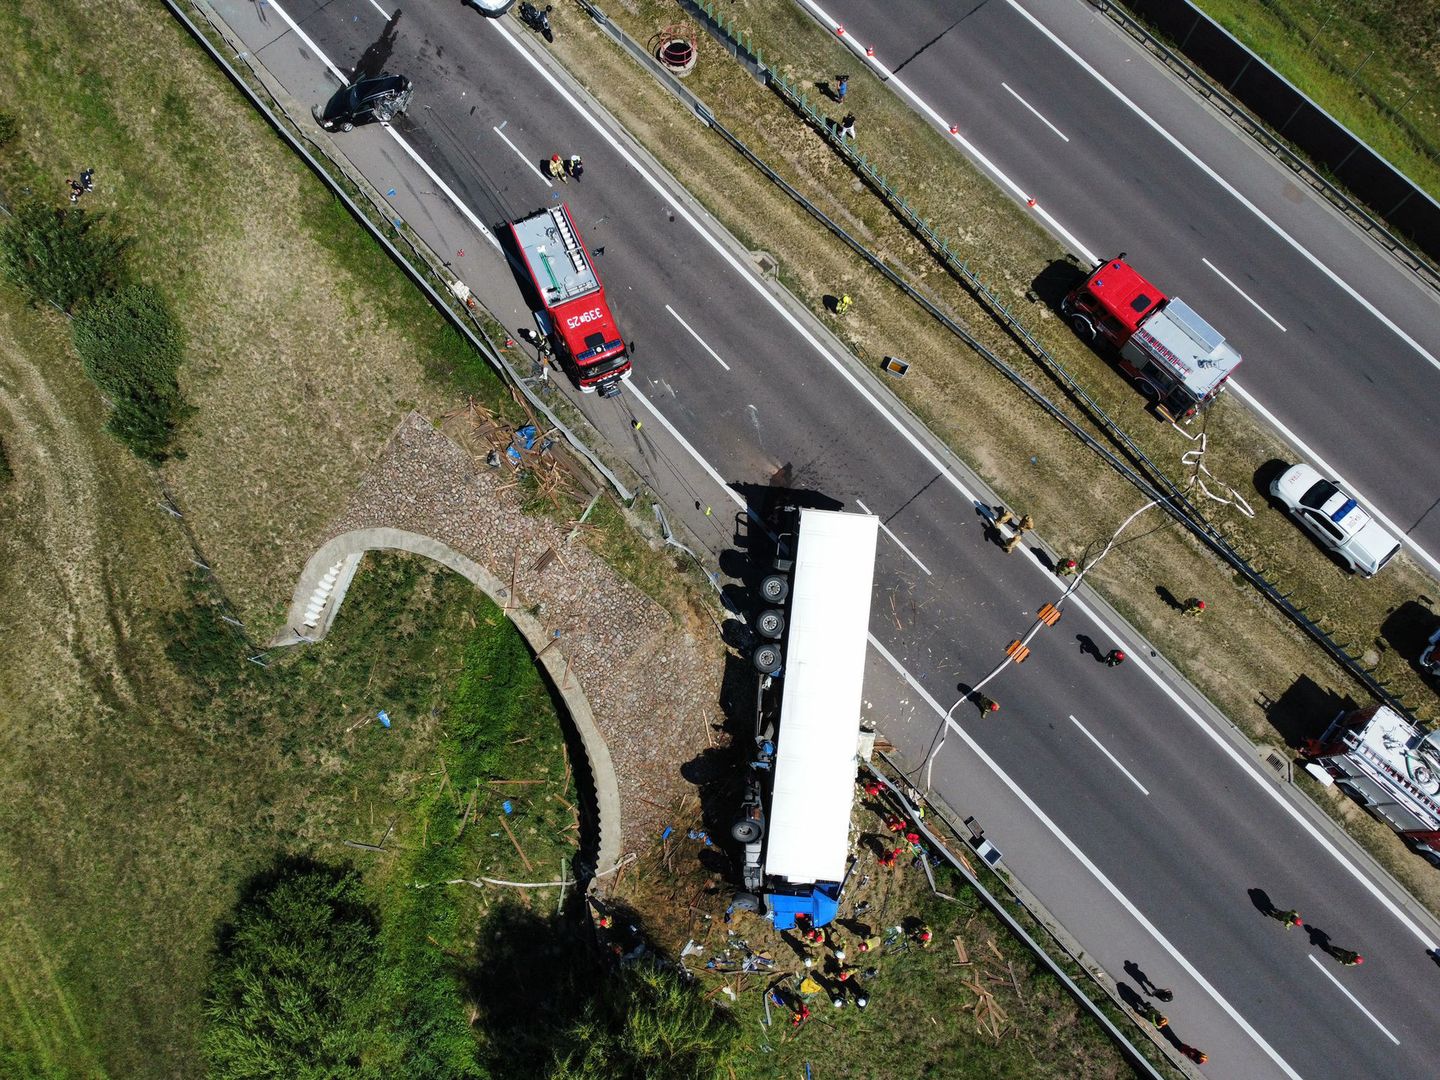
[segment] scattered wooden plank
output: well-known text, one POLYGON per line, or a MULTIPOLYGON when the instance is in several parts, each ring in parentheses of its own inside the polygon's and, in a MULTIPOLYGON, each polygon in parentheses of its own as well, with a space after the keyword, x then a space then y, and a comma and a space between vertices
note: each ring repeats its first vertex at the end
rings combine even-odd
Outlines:
POLYGON ((507 835, 510 839, 525 866, 527 870, 534 872, 533 865, 523 851, 503 814, 499 819, 507 835))

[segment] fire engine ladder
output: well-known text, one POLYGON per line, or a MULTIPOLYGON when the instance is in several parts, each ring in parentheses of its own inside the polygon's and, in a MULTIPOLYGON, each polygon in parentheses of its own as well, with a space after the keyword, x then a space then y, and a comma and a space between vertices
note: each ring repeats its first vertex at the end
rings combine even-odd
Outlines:
POLYGON ((1378 781, 1389 781, 1388 786, 1396 790, 1401 802, 1422 820, 1428 819, 1432 824, 1440 825, 1440 804, 1430 797, 1408 777, 1365 746, 1361 737, 1348 733, 1344 741, 1378 781))
POLYGON ((576 237, 564 212, 558 208, 551 208, 550 213, 556 230, 576 272, 584 273, 589 269, 582 250, 576 237))

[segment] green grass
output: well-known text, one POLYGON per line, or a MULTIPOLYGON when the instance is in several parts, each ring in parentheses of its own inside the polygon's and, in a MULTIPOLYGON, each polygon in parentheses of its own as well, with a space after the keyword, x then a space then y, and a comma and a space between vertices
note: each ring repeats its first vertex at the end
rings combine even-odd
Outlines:
POLYGON ((1440 93, 1436 90, 1440 69, 1440 24, 1434 4, 1423 0, 1356 0, 1344 4, 1322 0, 1197 0, 1198 6, 1433 197, 1440 198, 1440 93))

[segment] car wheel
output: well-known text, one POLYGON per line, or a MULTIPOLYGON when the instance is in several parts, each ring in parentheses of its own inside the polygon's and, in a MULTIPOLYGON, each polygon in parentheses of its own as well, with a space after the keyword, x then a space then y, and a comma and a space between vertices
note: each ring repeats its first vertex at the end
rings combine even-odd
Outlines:
POLYGON ((740 843, 745 844, 756 842, 761 838, 762 830, 759 823, 750 819, 741 819, 734 822, 731 827, 731 835, 734 840, 740 843))
POLYGON ((760 586, 760 592, 765 601, 772 604, 779 604, 784 602, 788 596, 790 586, 787 578, 780 574, 770 574, 763 579, 760 586))
POLYGON ((751 892, 742 891, 735 894, 732 901, 732 906, 737 910, 756 913, 760 910, 760 900, 758 896, 751 892))
POLYGON ((780 610, 770 609, 762 612, 757 618, 755 626, 758 633, 763 637, 777 641, 783 634, 785 623, 784 615, 780 610))
POLYGON ((752 663, 756 670, 762 675, 771 675, 780 670, 782 663, 782 654, 779 646, 766 643, 756 648, 752 654, 752 663))
POLYGON ((339 125, 339 130, 342 132, 349 132, 353 130, 354 126, 353 122, 345 121, 339 125))
POLYGON ((1077 313, 1070 316, 1069 321, 1072 328, 1079 338, 1088 343, 1093 343, 1096 339, 1097 335, 1095 327, 1091 320, 1083 314, 1077 313))

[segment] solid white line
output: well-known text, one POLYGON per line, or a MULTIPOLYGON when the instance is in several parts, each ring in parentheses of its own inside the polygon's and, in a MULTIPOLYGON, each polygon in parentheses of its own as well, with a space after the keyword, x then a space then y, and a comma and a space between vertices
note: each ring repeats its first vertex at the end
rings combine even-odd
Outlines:
POLYGON ((1312 954, 1308 957, 1334 985, 1363 1013, 1371 1020, 1380 1031, 1396 1045, 1400 1045, 1399 1040, 1334 976, 1317 957, 1312 954))
POLYGON ((960 724, 948 718, 946 712, 872 634, 869 639, 872 646, 965 743, 981 762, 1003 783, 1094 878, 1239 1026, 1292 1080, 1301 1080, 1299 1075, 1219 992, 1143 914, 1055 823, 979 745, 960 724))
POLYGON ((1259 401, 1232 378, 1227 385, 1281 434, 1310 464, 1334 479, 1364 506, 1374 519, 1382 525, 1417 557, 1431 568, 1435 573, 1440 574, 1440 561, 1388 517, 1330 464, 1287 427, 1259 401))
POLYGON ((726 371, 731 371, 730 367, 719 355, 714 349, 710 347, 690 325, 667 303, 666 309, 691 335, 726 371))
POLYGON ((1150 793, 1108 749, 1074 716, 1070 714, 1069 718, 1094 745, 1144 794, 1148 797, 1150 793))
POLYGON ((512 150, 547 186, 553 188, 553 184, 525 154, 505 135, 498 125, 491 128, 512 150))
POLYGON ((1008 92, 1037 118, 1049 128, 1067 144, 1070 140, 1051 122, 1007 84, 1002 81, 1001 86, 1008 92))
MULTIPOLYGON (((682 200, 672 202, 675 210, 705 243, 827 363, 914 451, 972 505, 980 500, 891 410, 835 356, 831 354, 809 329, 769 291, 768 287, 689 211, 682 200)), ((1228 738, 1209 723, 1154 669, 1132 654, 1129 662, 1148 676, 1154 684, 1305 832, 1431 952, 1437 947, 1427 933, 1334 845, 1283 793, 1230 743, 1228 738)), ((599 122, 594 111, 584 106, 543 66, 499 20, 487 20, 538 74, 660 196, 669 203, 674 195, 643 167, 618 138, 599 122)), ((1058 590, 1064 589, 1051 570, 1043 565, 1027 545, 1021 545, 1022 558, 1058 590)), ((1106 625, 1095 610, 1075 594, 1067 601, 1079 609, 1116 641, 1122 636, 1106 625)), ((724 483, 717 471, 705 463, 706 469, 717 482, 724 483)), ((811 7, 813 0, 800 0, 811 7)))
POLYGON ((380 6, 376 0, 369 0, 372 5, 381 15, 388 23, 392 17, 387 13, 380 6))
MULTIPOLYGON (((381 126, 411 159, 421 168, 435 185, 496 250, 501 250, 498 242, 491 232, 405 140, 388 124, 382 122, 381 126)), ((277 13, 306 45, 344 85, 349 85, 349 81, 288 14, 274 0, 270 0, 269 7, 277 13)))
MULTIPOLYGON (((898 537, 881 519, 878 523, 880 529, 886 533, 902 551, 913 560, 926 575, 933 576, 931 571, 925 565, 898 537)), ((856 503, 867 515, 876 516, 862 501, 857 498, 856 503)))
POLYGON ((724 479, 678 430, 649 400, 643 393, 636 392, 631 396, 652 415, 725 493, 742 509, 748 509, 746 501, 724 479))
POLYGON ((272 0, 269 5, 290 27, 292 31, 311 52, 323 61, 325 65, 340 81, 342 85, 348 87, 351 80, 322 52, 314 42, 286 12, 278 4, 272 0))
POLYGON ((1299 254, 1439 371, 1440 359, 1432 354, 1288 233, 1142 108, 1124 94, 1015 0, 1005 0, 1009 5, 1133 112, 1142 121, 1168 142, 1299 254))
POLYGON ((1244 299, 1252 305, 1255 309, 1283 332, 1286 332, 1286 328, 1234 282, 1206 258, 1202 257, 1202 262, 1244 299))

